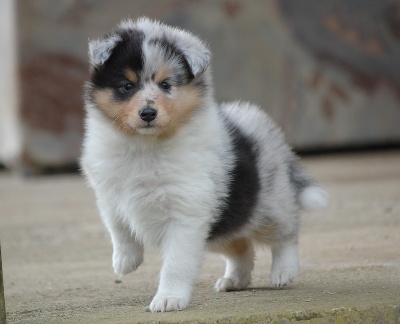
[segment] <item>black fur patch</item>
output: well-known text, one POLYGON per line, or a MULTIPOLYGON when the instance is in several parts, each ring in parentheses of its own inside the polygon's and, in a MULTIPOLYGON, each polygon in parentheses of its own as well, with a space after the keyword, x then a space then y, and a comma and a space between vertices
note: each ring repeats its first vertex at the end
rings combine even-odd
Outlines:
POLYGON ((236 160, 234 167, 231 173, 231 179, 229 185, 229 197, 222 205, 217 221, 211 227, 209 234, 208 240, 210 240, 233 233, 245 225, 252 216, 253 210, 256 205, 260 188, 260 181, 257 168, 258 150, 255 143, 250 138, 246 137, 236 125, 229 123, 229 127, 236 160))
POLYGON ((129 69, 136 73, 137 76, 140 77, 140 73, 143 68, 143 61, 142 44, 144 37, 143 32, 135 30, 129 30, 118 33, 122 39, 121 41, 116 44, 108 60, 104 64, 93 71, 91 78, 93 85, 98 88, 110 88, 114 90, 114 99, 120 101, 126 100, 133 96, 141 87, 139 79, 130 92, 123 91, 123 85, 128 81, 125 74, 127 69, 129 69))

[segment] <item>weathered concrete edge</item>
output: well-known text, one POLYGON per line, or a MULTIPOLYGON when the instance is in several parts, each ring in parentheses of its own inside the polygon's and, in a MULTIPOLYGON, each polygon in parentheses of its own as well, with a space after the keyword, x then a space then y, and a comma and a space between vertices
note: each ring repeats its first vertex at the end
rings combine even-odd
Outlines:
POLYGON ((2 268, 1 249, 1 244, 0 246, 0 324, 6 323, 6 314, 5 305, 4 292, 3 279, 2 268))
POLYGON ((270 315, 266 314, 246 316, 245 313, 243 317, 237 316, 228 317, 220 319, 194 320, 183 320, 178 322, 174 321, 152 321, 140 322, 144 324, 156 324, 179 323, 185 324, 188 323, 194 324, 215 323, 225 324, 226 323, 251 324, 256 323, 272 323, 281 324, 298 322, 317 323, 347 323, 351 322, 370 323, 376 323, 374 322, 400 324, 400 305, 394 305, 390 306, 385 306, 381 307, 375 306, 367 308, 340 308, 329 310, 307 310, 270 315))

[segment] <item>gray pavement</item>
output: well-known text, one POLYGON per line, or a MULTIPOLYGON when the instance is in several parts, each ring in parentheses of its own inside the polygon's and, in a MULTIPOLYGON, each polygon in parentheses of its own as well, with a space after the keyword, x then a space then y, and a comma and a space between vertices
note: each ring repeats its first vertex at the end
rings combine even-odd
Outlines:
POLYGON ((183 312, 155 314, 145 312, 145 307, 155 293, 160 262, 157 251, 145 251, 145 263, 134 273, 127 276, 117 284, 111 268, 111 247, 108 236, 97 214, 93 196, 79 175, 54 176, 22 179, 5 172, 0 173, 0 234, 3 262, 6 307, 8 323, 134 323, 139 322, 232 323, 289 322, 304 321, 334 323, 359 322, 400 323, 400 151, 381 152, 325 156, 303 159, 305 166, 330 192, 331 204, 327 210, 304 214, 300 241, 301 269, 297 282, 290 289, 276 290, 268 288, 268 276, 271 258, 268 250, 258 250, 251 288, 241 292, 217 293, 212 290, 213 283, 223 272, 223 262, 215 255, 208 255, 195 290, 191 306, 183 312))

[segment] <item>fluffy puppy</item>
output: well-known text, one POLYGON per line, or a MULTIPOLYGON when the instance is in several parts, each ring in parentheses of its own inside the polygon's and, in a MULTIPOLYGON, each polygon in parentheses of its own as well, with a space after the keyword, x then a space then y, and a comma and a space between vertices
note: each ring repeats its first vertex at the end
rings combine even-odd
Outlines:
POLYGON ((91 78, 86 87, 86 131, 81 162, 82 169, 95 193, 101 217, 110 234, 113 247, 112 262, 116 275, 124 275, 135 270, 142 263, 144 246, 160 247, 163 262, 157 292, 148 309, 153 312, 181 310, 188 306, 194 283, 199 273, 204 253, 207 249, 221 254, 226 262, 226 272, 215 284, 216 291, 244 290, 250 283, 253 266, 255 244, 267 244, 271 246, 273 260, 269 283, 276 288, 291 284, 298 272, 298 238, 300 209, 326 206, 328 196, 304 174, 277 126, 258 107, 245 103, 215 104, 210 65, 210 53, 204 43, 190 33, 143 18, 135 21, 124 21, 113 31, 102 39, 89 42, 91 78))

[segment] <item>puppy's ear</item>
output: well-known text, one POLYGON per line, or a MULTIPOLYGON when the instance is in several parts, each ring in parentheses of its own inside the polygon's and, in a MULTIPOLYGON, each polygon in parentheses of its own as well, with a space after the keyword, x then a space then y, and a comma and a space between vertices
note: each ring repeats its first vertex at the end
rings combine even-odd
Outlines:
POLYGON ((209 67, 211 58, 211 54, 207 47, 201 40, 194 36, 185 32, 181 32, 178 37, 176 41, 177 46, 181 50, 185 57, 191 70, 192 74, 196 77, 203 73, 209 67))
POLYGON ((111 55, 113 50, 117 44, 119 42, 123 39, 118 35, 112 35, 103 39, 97 40, 93 40, 89 42, 89 57, 91 65, 95 67, 98 67, 104 64, 108 60, 111 55))
POLYGON ((198 48, 189 48, 183 51, 184 54, 191 70, 192 74, 196 77, 204 72, 208 67, 210 63, 211 58, 211 54, 209 50, 205 48, 204 49, 198 48))

